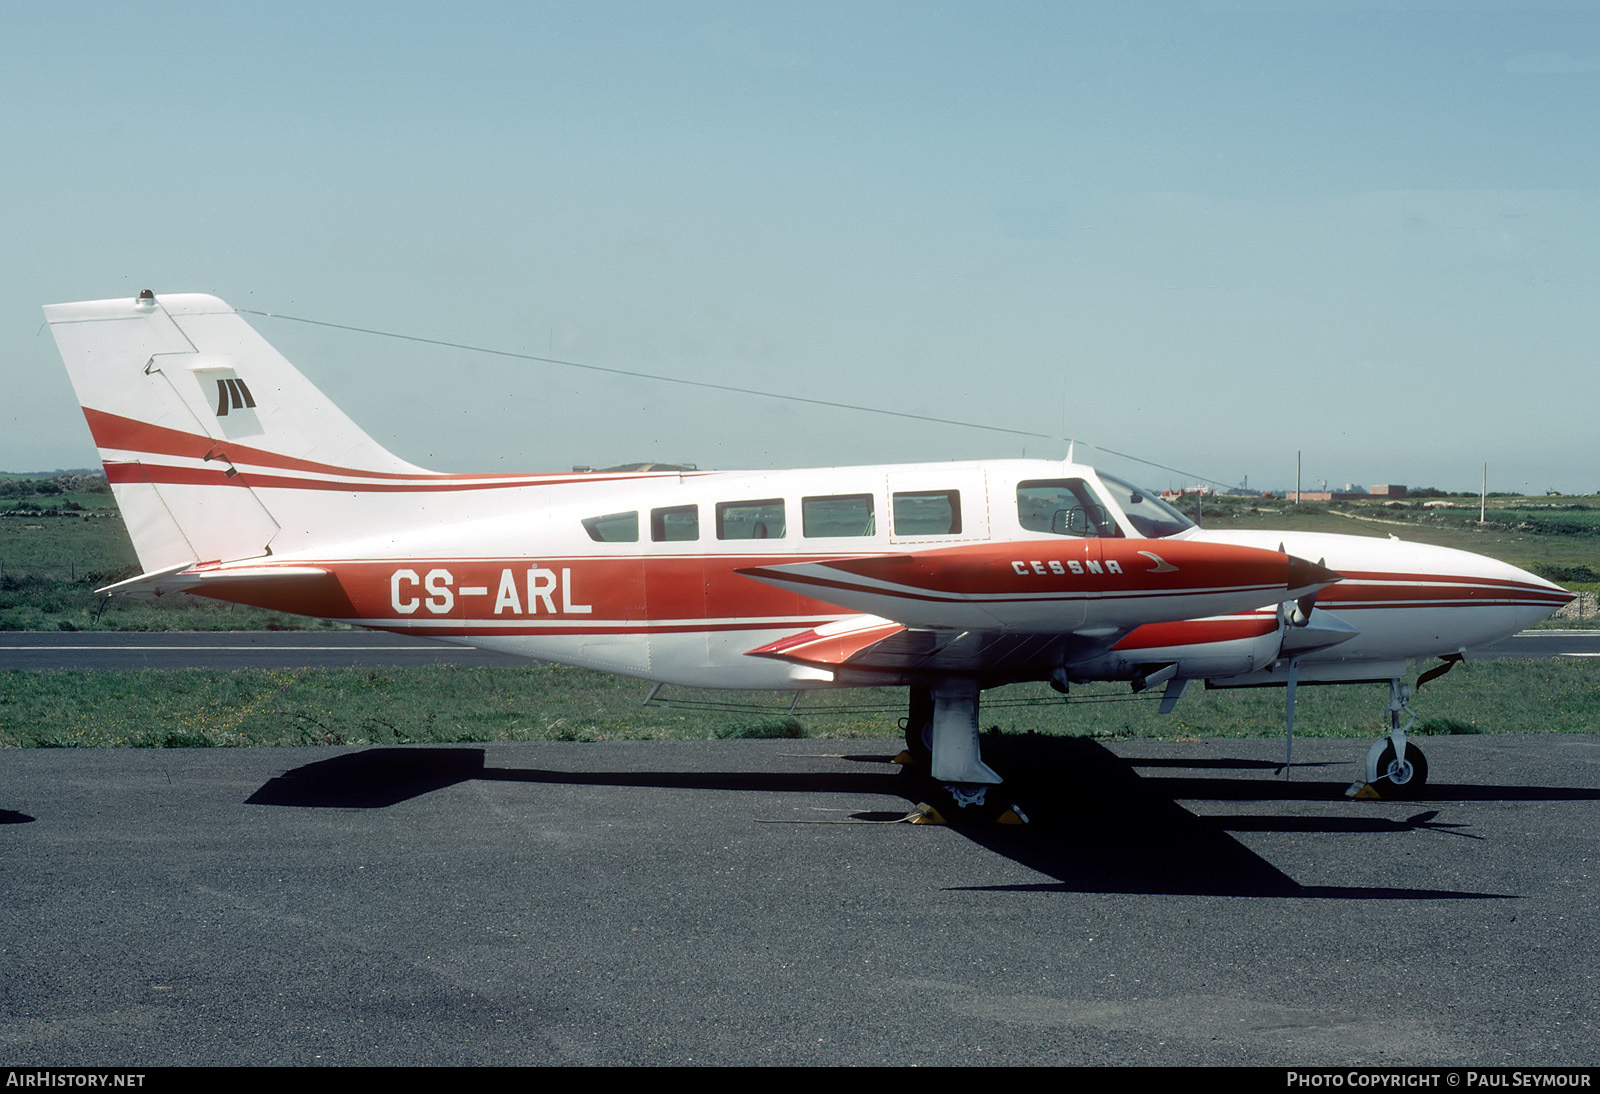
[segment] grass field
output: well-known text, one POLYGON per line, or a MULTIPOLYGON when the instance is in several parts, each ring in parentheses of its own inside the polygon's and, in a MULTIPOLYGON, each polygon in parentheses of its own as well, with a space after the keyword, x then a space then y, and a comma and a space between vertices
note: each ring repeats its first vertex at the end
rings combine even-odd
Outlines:
MULTIPOLYGON (((435 667, 379 672, 356 670, 283 670, 0 673, 0 747, 202 747, 554 740, 687 739, 770 737, 884 738, 898 736, 906 702, 904 689, 830 691, 806 695, 795 718, 787 713, 789 694, 667 691, 691 705, 641 705, 647 688, 639 681, 559 666, 536 665, 525 669, 435 667)), ((1206 691, 1193 686, 1172 715, 1159 715, 1155 698, 1133 697, 1124 684, 1080 687, 1065 701, 1042 685, 1018 686, 986 692, 981 724, 1004 732, 1082 735, 1106 739, 1275 736, 1283 734, 1284 692, 1280 689, 1206 691)), ((1474 663, 1428 685, 1413 701, 1422 733, 1593 732, 1600 723, 1600 675, 1582 661, 1474 663)), ((1386 732, 1387 685, 1300 688, 1296 720, 1297 735, 1371 738, 1386 732)))

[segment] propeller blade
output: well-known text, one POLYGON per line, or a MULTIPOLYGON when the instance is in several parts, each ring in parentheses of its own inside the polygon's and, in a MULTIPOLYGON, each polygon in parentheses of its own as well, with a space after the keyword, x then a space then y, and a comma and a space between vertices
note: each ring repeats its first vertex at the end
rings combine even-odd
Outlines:
POLYGON ((1304 627, 1309 623, 1320 590, 1315 590, 1295 600, 1293 609, 1286 612, 1287 621, 1291 626, 1304 627))

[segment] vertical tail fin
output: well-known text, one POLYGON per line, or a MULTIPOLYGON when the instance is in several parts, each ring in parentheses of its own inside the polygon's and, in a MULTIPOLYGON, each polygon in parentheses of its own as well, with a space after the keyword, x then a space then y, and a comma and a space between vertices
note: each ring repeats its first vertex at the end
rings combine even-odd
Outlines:
POLYGON ((147 289, 139 298, 51 305, 44 308, 145 572, 154 572, 186 563, 247 559, 304 546, 316 525, 302 503, 324 514, 339 487, 432 474, 392 455, 350 420, 222 300, 199 294, 153 296, 147 289))

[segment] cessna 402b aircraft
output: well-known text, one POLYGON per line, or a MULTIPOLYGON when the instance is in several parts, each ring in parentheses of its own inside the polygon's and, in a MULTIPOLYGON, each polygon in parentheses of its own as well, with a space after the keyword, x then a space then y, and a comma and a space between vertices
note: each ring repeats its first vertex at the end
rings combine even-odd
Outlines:
POLYGON ((698 688, 789 689, 896 685, 910 688, 907 739, 962 801, 1001 779, 981 760, 977 719, 981 691, 1019 681, 1129 681, 1137 691, 1163 685, 1167 711, 1194 679, 1216 686, 1286 686, 1291 743, 1294 687, 1309 682, 1390 681, 1391 732, 1368 752, 1366 779, 1390 794, 1417 790, 1427 777, 1422 753, 1405 739, 1406 662, 1442 657, 1436 675, 1464 653, 1532 624, 1571 599, 1560 587, 1493 559, 1438 547, 1338 534, 1206 532, 1146 491, 1081 464, 1031 460, 753 472, 660 472, 487 475, 437 474, 396 458, 355 425, 219 298, 142 292, 138 298, 51 305, 44 308, 145 572, 103 592, 151 596, 180 591, 698 688))

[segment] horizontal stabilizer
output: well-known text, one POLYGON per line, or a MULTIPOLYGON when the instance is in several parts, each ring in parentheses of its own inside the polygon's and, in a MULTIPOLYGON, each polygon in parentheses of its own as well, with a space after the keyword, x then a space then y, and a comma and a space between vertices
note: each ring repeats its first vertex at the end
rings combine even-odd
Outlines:
POLYGON ((180 563, 152 572, 143 574, 97 589, 96 592, 108 596, 122 596, 132 599, 151 600, 173 592, 187 591, 199 582, 183 573, 191 568, 192 563, 180 563))
POLYGON ((323 567, 300 565, 262 566, 177 566, 131 578, 96 590, 105 595, 151 600, 173 593, 188 593, 294 614, 319 616, 325 618, 352 618, 357 614, 334 571, 323 567))

